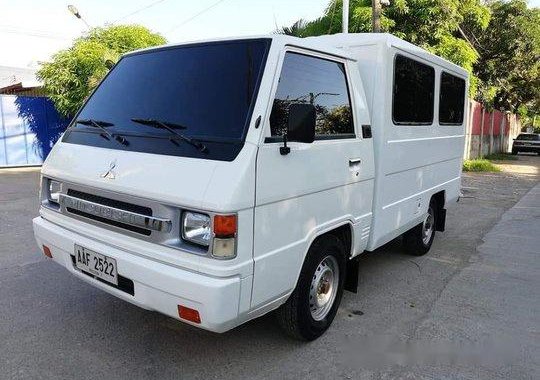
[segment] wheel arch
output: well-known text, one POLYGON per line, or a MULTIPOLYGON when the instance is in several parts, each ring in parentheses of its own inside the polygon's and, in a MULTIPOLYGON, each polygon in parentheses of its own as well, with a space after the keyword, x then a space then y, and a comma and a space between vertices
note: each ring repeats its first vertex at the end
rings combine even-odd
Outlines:
MULTIPOLYGON (((340 223, 329 228, 322 230, 315 234, 308 244, 303 257, 302 263, 302 267, 307 257, 309 251, 313 244, 319 239, 325 236, 330 235, 337 237, 343 244, 346 250, 346 268, 344 289, 356 293, 358 284, 358 271, 359 267, 358 262, 358 256, 354 257, 354 229, 351 221, 347 220, 340 223)), ((295 287, 298 282, 301 268, 300 267, 295 283, 295 287)))

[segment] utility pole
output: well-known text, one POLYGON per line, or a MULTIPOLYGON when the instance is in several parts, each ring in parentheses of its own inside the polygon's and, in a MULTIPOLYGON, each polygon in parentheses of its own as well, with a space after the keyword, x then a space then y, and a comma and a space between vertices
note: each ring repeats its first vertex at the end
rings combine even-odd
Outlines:
POLYGON ((349 30, 349 0, 343 0, 343 4, 342 23, 342 29, 343 33, 347 34, 349 30))
POLYGON ((381 31, 381 4, 380 0, 372 0, 372 29, 373 33, 380 33, 381 31))

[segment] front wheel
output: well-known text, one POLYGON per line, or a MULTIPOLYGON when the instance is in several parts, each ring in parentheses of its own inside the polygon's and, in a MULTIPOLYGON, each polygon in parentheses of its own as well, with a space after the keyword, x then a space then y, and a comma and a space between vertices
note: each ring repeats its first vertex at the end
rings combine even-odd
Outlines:
POLYGON ((340 240, 335 235, 326 235, 317 239, 310 248, 304 263, 295 289, 285 304, 280 307, 277 311, 278 322, 287 334, 295 338, 308 341, 316 339, 326 331, 332 322, 338 309, 342 296, 345 277, 346 258, 345 249, 340 240))
POLYGON ((405 233, 403 236, 404 249, 410 254, 416 256, 421 256, 427 253, 430 249, 434 239, 437 219, 436 211, 437 207, 436 201, 432 199, 429 206, 428 211, 422 223, 421 223, 405 233))

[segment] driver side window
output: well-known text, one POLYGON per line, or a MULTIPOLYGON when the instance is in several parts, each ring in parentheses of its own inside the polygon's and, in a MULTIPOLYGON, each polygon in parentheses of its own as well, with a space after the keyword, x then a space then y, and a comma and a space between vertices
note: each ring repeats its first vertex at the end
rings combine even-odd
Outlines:
POLYGON ((316 128, 315 132, 316 138, 327 138, 354 137, 354 128, 350 98, 345 73, 345 67, 343 63, 292 52, 286 52, 277 90, 270 118, 271 133, 272 137, 282 136, 287 127, 289 105, 296 103, 311 104, 315 106, 316 112, 316 128))

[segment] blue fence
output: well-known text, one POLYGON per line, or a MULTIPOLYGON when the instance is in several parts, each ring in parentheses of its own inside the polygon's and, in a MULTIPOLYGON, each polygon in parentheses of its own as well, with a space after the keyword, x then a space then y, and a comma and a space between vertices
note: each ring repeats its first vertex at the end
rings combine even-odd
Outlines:
POLYGON ((67 126, 68 120, 61 118, 48 98, 42 97, 31 97, 8 95, 0 95, 0 167, 27 165, 38 165, 42 163, 55 143, 67 126))

